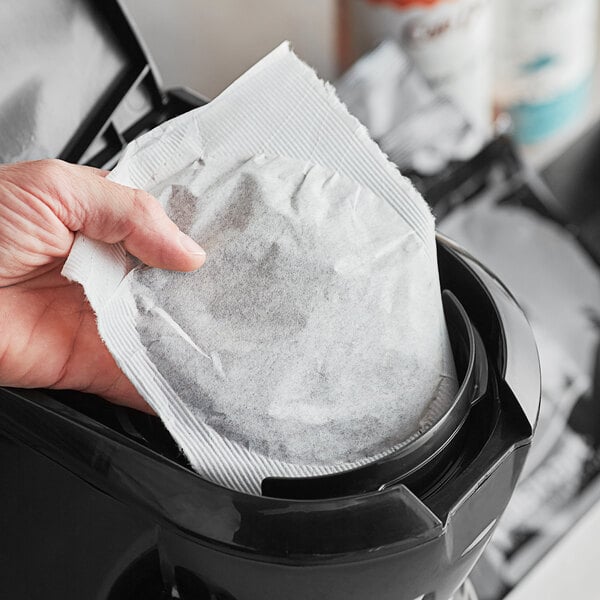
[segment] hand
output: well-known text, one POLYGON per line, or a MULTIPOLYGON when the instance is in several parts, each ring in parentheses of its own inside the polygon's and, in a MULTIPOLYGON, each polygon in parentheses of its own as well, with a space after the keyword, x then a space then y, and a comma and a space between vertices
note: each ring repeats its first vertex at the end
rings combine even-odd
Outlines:
POLYGON ((54 160, 0 165, 0 385, 14 387, 37 387, 80 390, 100 395, 114 402, 151 411, 121 371, 99 337, 94 316, 80 286, 63 278, 60 273, 78 230, 93 239, 111 243, 122 242, 127 250, 149 265, 173 270, 190 271, 199 268, 205 260, 205 252, 170 221, 158 201, 145 192, 121 186, 104 178, 107 172, 54 160))

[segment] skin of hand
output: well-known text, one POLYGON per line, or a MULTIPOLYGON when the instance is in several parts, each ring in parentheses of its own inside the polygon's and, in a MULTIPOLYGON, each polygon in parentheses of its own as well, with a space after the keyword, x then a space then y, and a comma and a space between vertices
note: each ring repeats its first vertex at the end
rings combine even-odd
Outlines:
POLYGON ((56 159, 0 165, 0 385, 9 387, 71 389, 97 394, 113 402, 152 412, 119 368, 99 337, 93 312, 85 298, 82 287, 62 277, 61 269, 78 231, 93 239, 111 243, 122 242, 127 250, 148 265, 177 271, 191 271, 200 267, 205 259, 205 252, 169 219, 158 201, 146 192, 119 185, 106 179, 106 171, 74 165, 56 159))

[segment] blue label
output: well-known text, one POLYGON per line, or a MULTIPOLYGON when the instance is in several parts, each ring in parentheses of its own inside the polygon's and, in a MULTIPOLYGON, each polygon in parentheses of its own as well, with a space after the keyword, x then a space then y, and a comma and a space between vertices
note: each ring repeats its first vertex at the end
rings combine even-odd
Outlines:
POLYGON ((522 143, 529 144, 541 141, 559 130, 566 125, 582 112, 584 108, 591 89, 591 78, 586 78, 581 84, 549 101, 538 103, 523 103, 512 106, 509 111, 514 124, 516 138, 522 143))

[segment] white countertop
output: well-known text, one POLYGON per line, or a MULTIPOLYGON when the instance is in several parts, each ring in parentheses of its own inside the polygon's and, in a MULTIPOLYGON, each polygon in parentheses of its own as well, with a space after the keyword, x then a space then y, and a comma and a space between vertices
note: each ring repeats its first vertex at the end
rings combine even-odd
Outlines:
POLYGON ((600 600, 600 503, 597 503, 550 552, 504 600, 600 600))

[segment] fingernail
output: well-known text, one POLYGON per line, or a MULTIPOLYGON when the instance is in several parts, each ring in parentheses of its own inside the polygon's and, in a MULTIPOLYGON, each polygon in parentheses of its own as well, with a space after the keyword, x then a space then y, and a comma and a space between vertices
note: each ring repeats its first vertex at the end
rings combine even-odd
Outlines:
POLYGON ((204 256, 207 254, 202 247, 197 244, 194 240, 184 233, 180 231, 180 242, 182 246, 188 253, 199 256, 204 256))

